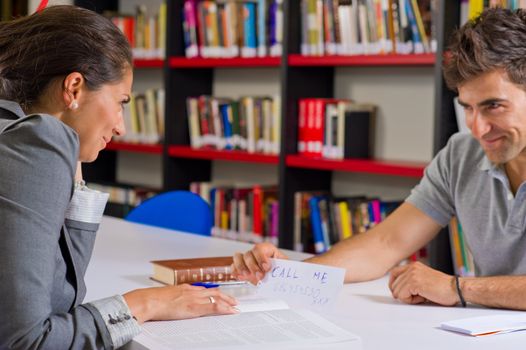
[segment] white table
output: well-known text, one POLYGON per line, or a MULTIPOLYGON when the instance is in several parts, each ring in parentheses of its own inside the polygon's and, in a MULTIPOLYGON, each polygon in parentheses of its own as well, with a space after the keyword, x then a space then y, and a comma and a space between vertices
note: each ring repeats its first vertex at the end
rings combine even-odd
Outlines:
MULTIPOLYGON (((405 305, 393 299, 387 286, 387 277, 376 281, 346 285, 334 309, 326 311, 323 316, 342 327, 362 337, 363 350, 389 349, 418 350, 431 349, 490 350, 524 349, 526 342, 526 332, 521 332, 478 338, 470 337, 444 331, 437 328, 441 322, 453 319, 499 313, 513 313, 517 311, 495 310, 472 306, 465 309, 458 307, 444 307, 433 305, 405 305)), ((149 279, 152 269, 149 261, 155 260, 207 256, 232 255, 235 251, 246 251, 251 245, 232 241, 176 232, 147 226, 129 223, 123 220, 104 217, 95 245, 93 256, 86 275, 86 281, 88 288, 87 301, 122 293, 134 289, 158 285, 149 279)), ((300 259, 309 255, 298 253, 290 253, 291 258, 300 259)))

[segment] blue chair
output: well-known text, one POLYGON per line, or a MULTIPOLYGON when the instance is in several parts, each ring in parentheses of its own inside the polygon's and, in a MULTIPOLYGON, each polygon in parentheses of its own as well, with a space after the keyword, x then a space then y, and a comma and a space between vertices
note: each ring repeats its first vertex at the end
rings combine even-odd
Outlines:
POLYGON ((129 213, 124 220, 133 222, 188 232, 207 236, 211 236, 212 220, 212 216, 210 206, 201 197, 194 193, 187 191, 170 191, 155 196, 143 202, 129 213))

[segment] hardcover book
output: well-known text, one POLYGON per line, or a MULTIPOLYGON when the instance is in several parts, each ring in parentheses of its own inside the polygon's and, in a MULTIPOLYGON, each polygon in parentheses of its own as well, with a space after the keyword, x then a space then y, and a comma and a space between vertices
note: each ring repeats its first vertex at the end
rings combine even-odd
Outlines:
POLYGON ((177 285, 185 283, 204 282, 215 282, 235 280, 232 274, 231 266, 234 260, 230 257, 218 257, 196 258, 185 259, 163 260, 152 261, 153 267, 153 272, 152 279, 165 284, 172 285, 177 285))

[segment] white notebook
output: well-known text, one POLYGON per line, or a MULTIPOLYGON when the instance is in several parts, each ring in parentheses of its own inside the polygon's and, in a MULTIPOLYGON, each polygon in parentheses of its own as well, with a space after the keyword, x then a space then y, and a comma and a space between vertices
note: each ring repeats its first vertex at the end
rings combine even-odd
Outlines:
POLYGON ((460 319, 444 322, 440 326, 441 328, 447 330, 475 336, 481 336, 506 333, 523 330, 526 330, 526 311, 525 313, 509 314, 500 314, 468 318, 460 319))

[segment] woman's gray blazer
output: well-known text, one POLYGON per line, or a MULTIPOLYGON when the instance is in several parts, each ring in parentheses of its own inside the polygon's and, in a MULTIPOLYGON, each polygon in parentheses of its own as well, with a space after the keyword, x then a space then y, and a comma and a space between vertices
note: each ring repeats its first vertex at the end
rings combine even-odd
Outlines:
POLYGON ((73 130, 50 115, 34 115, 26 116, 18 104, 0 99, 0 341, 0 349, 93 349, 118 347, 127 342, 140 330, 136 321, 131 317, 128 307, 121 296, 115 296, 86 304, 82 304, 86 291, 84 276, 92 251, 96 234, 107 198, 106 194, 89 190, 74 190, 73 182, 79 149, 78 135, 73 130))

